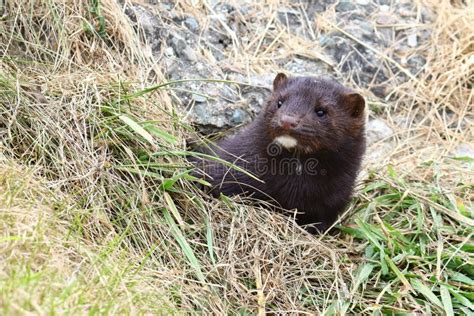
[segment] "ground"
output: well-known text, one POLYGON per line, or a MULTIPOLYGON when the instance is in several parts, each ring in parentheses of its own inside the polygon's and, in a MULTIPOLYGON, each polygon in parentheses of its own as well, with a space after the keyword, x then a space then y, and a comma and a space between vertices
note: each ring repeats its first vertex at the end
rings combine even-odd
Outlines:
POLYGON ((387 1, 381 0, 329 1, 92 1, 88 2, 48 0, 34 3, 26 1, 7 1, 0 8, 0 217, 0 308, 3 314, 96 313, 174 313, 257 314, 273 313, 304 314, 474 314, 473 123, 473 4, 463 1, 387 1), (353 201, 333 232, 313 237, 297 226, 291 217, 273 213, 266 208, 238 198, 212 199, 201 192, 185 160, 191 140, 231 130, 251 120, 259 112, 277 71, 293 75, 328 75, 359 91, 368 99, 368 150, 353 201))

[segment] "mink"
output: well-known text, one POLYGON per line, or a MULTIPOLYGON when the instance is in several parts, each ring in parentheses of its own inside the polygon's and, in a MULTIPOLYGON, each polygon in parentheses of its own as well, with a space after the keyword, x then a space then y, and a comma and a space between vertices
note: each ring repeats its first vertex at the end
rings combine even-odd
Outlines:
POLYGON ((217 157, 222 161, 206 158, 192 158, 193 162, 206 180, 212 185, 208 192, 214 196, 243 194, 262 201, 272 201, 284 209, 290 210, 297 209, 296 222, 314 233, 323 231, 332 225, 351 199, 355 182, 366 146, 365 131, 365 101, 361 95, 332 79, 321 77, 288 77, 280 72, 273 81, 273 90, 257 117, 248 125, 234 135, 218 140, 214 145, 199 147, 196 151, 217 157))

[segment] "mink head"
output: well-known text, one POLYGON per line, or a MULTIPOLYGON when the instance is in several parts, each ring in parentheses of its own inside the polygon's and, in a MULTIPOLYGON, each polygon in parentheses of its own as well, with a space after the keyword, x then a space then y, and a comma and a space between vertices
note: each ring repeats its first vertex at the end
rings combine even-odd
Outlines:
POLYGON ((365 107, 365 102, 362 96, 331 79, 315 77, 288 77, 280 72, 275 78, 273 84, 273 92, 267 102, 264 113, 267 131, 272 139, 279 142, 289 150, 296 150, 306 153, 310 153, 321 150, 338 151, 339 147, 351 140, 356 141, 363 138, 365 121, 364 111, 365 107))

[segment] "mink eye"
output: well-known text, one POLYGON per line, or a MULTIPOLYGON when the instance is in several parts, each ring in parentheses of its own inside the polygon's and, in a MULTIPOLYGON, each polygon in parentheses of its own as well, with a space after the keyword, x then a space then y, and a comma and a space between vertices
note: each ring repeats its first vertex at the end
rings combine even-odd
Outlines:
POLYGON ((328 113, 325 110, 318 108, 315 111, 317 116, 319 117, 323 117, 328 113))
POLYGON ((279 108, 283 105, 283 101, 282 100, 278 100, 277 105, 278 109, 279 108))

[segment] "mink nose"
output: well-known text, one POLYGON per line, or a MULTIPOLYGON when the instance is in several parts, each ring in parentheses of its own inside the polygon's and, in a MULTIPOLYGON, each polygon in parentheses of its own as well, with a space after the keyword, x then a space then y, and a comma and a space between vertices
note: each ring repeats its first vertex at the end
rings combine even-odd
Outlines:
POLYGON ((287 130, 293 129, 298 125, 299 121, 298 119, 292 116, 283 114, 280 118, 280 127, 287 130))

